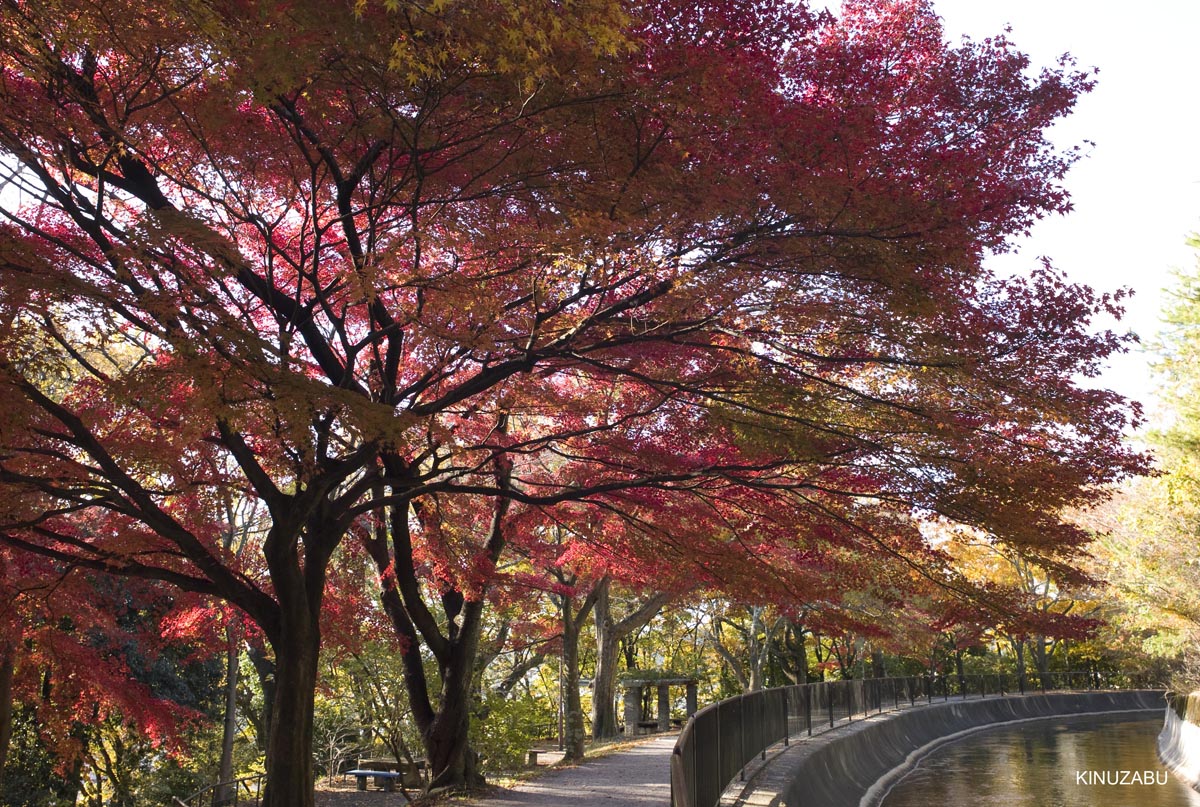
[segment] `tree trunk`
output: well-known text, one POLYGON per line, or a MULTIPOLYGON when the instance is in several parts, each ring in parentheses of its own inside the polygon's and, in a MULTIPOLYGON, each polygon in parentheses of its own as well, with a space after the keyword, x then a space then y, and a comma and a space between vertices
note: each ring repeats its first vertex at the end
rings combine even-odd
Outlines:
POLYGON ((592 735, 594 739, 604 739, 614 737, 618 734, 616 709, 614 703, 618 653, 622 638, 646 624, 671 597, 665 593, 656 593, 619 621, 614 621, 610 599, 610 581, 606 576, 597 585, 593 616, 596 636, 596 668, 594 677, 592 735))
POLYGON ((485 604, 482 600, 462 602, 460 594, 455 593, 449 605, 443 597, 443 603, 451 626, 455 625, 455 618, 461 613, 461 627, 451 630, 444 662, 439 665, 442 680, 441 697, 431 723, 423 733, 431 775, 429 790, 450 787, 476 787, 484 784, 484 778, 479 770, 477 756, 469 745, 469 731, 473 673, 482 627, 482 617, 485 604))
POLYGON ((13 700, 12 689, 15 667, 15 649, 11 646, 7 646, 0 658, 0 785, 4 780, 4 772, 11 739, 13 716, 13 700))
MULTIPOLYGON (((462 591, 451 589, 442 592, 439 599, 444 619, 438 619, 427 602, 412 547, 411 518, 436 520, 437 515, 416 501, 388 507, 364 536, 365 545, 374 562, 382 584, 381 603, 401 643, 401 660, 413 718, 422 737, 430 772, 429 790, 485 784, 474 753, 469 746, 468 733, 471 717, 475 665, 478 655, 486 599, 466 600, 462 591), (440 698, 435 703, 425 671, 422 643, 437 661, 441 680, 440 698)), ((494 502, 482 558, 495 565, 505 546, 504 524, 511 500, 499 496, 494 502)), ((412 470, 400 456, 384 453, 384 465, 393 480, 412 478, 412 470)), ((496 483, 500 489, 508 489, 512 463, 500 455, 494 461, 496 483)), ((508 415, 501 414, 494 434, 503 436, 508 415)), ((382 498, 385 490, 378 488, 372 496, 382 498)))
MULTIPOLYGON (((585 731, 579 687, 579 635, 578 624, 572 625, 567 624, 573 621, 569 615, 564 620, 563 655, 564 699, 564 759, 568 761, 579 761, 584 758, 585 742, 585 731)), ((568 601, 565 614, 570 614, 570 605, 568 601)))
POLYGON ((251 643, 248 649, 248 656, 254 668, 263 696, 263 703, 261 711, 257 719, 252 721, 256 729, 256 738, 259 750, 265 753, 273 722, 272 716, 276 695, 277 684, 275 674, 276 666, 274 661, 261 649, 251 643))
POLYGON ((1039 673, 1044 674, 1048 671, 1048 659, 1046 651, 1046 641, 1044 636, 1037 636, 1033 646, 1034 654, 1034 662, 1039 673))
POLYGON ((443 699, 436 713, 432 724, 425 736, 425 748, 432 776, 429 786, 430 791, 440 788, 482 784, 482 777, 479 773, 475 754, 469 747, 468 741, 470 700, 460 679, 467 677, 461 670, 448 669, 446 673, 447 678, 442 690, 443 699))
POLYGON ((750 667, 748 685, 748 691, 752 692, 761 690, 763 685, 762 682, 762 668, 760 664, 756 663, 752 663, 750 667))
POLYGON ((620 638, 614 633, 607 593, 608 582, 604 582, 605 591, 597 601, 595 612, 596 662, 593 685, 592 734, 594 739, 606 739, 619 735, 615 702, 615 688, 620 638))
POLYGON ((306 613, 284 613, 284 622, 292 615, 297 623, 284 629, 279 639, 274 642, 276 682, 265 764, 266 780, 262 807, 314 807, 313 729, 314 703, 319 657, 320 636, 316 621, 306 613))
POLYGON ((746 666, 754 666, 746 664, 724 645, 722 637, 722 626, 726 622, 722 619, 716 619, 713 623, 708 638, 709 642, 722 660, 729 671, 734 677, 740 690, 744 693, 751 691, 751 678, 746 666))
POLYGON ((272 704, 265 763, 266 780, 261 807, 314 807, 313 719, 321 640, 320 616, 328 564, 341 533, 328 530, 325 523, 313 516, 306 525, 302 551, 293 525, 275 523, 263 546, 278 604, 276 618, 263 628, 274 651, 275 692, 272 704))
MULTIPOLYGON (((230 782, 233 778, 233 759, 234 741, 236 736, 237 696, 240 650, 239 632, 236 623, 231 623, 227 628, 227 646, 226 653, 227 671, 225 697, 225 710, 220 762, 217 782, 230 782)), ((216 788, 213 798, 214 807, 233 802, 235 785, 216 788)))
MULTIPOLYGON (((578 611, 573 610, 572 597, 562 596, 560 601, 562 630, 563 694, 564 698, 563 711, 564 724, 563 733, 565 760, 578 761, 583 760, 586 741, 581 699, 579 692, 580 666, 579 640, 582 629, 591 610, 601 595, 601 587, 608 584, 603 578, 593 586, 578 611)), ((558 578, 561 583, 573 586, 576 578, 567 578, 558 570, 558 578)))
POLYGON ((1034 662, 1038 671, 1039 675, 1040 684, 1042 688, 1048 688, 1050 684, 1049 675, 1049 656, 1047 652, 1047 640, 1045 636, 1040 635, 1035 637, 1035 642, 1033 648, 1033 652, 1034 662))
POLYGON ((877 650, 872 649, 870 654, 871 664, 871 676, 874 678, 882 678, 886 676, 886 673, 883 654, 877 650))
POLYGON ((484 780, 468 740, 472 703, 472 682, 482 625, 483 601, 464 602, 461 593, 450 591, 442 596, 449 636, 443 636, 422 600, 413 562, 407 520, 407 509, 398 509, 390 517, 392 549, 388 549, 389 534, 380 527, 364 542, 384 583, 381 594, 381 603, 401 643, 401 662, 414 720, 421 735, 430 774, 428 789, 482 785, 484 780), (436 704, 430 694, 431 683, 425 673, 422 639, 432 648, 438 661, 441 683, 440 698, 436 704), (423 622, 419 630, 412 614, 423 622))
POLYGON ((807 631, 801 622, 789 619, 784 622, 782 630, 775 641, 777 645, 775 656, 788 680, 794 685, 802 685, 808 683, 809 674, 808 667, 807 646, 805 636, 807 631))

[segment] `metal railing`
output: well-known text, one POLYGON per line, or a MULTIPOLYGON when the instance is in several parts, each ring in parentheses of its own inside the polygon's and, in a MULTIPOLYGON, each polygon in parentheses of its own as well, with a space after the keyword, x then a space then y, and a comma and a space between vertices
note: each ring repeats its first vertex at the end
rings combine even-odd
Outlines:
POLYGON ((726 787, 738 778, 744 780, 746 767, 756 756, 765 760, 767 748, 795 737, 811 735, 874 714, 952 698, 980 698, 1037 691, 1135 688, 1143 684, 1136 677, 1088 670, 1022 675, 1006 674, 918 676, 830 681, 756 691, 726 699, 696 712, 682 730, 671 759, 672 807, 716 807, 726 787))
POLYGON ((258 774, 230 781, 215 783, 204 787, 184 799, 173 797, 173 807, 227 807, 260 807, 265 774, 258 774))

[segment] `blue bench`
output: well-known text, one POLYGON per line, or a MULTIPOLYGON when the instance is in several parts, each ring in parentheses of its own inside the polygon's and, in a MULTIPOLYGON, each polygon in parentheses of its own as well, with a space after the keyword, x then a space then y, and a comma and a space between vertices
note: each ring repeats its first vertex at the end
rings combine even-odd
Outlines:
POLYGON ((395 792, 395 780, 401 777, 401 772, 361 769, 354 769, 346 773, 356 776, 357 790, 363 791, 367 790, 367 779, 372 776, 375 780, 375 785, 387 792, 395 792))

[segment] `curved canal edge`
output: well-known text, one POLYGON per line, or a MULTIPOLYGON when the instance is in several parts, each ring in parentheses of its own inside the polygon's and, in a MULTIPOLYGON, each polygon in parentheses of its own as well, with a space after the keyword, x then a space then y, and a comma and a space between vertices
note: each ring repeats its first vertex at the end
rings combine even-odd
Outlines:
POLYGON ((966 732, 995 725, 1057 716, 1139 711, 1163 713, 1165 703, 1163 690, 1131 690, 1123 691, 1055 693, 947 701, 871 717, 792 744, 769 759, 750 776, 748 782, 731 785, 721 799, 722 807, 841 807, 858 804, 883 777, 942 743, 966 732))
POLYGON ((1162 731, 1158 737, 1158 755, 1163 764, 1177 777, 1195 789, 1200 791, 1200 691, 1187 694, 1171 693, 1167 695, 1166 717, 1162 731))

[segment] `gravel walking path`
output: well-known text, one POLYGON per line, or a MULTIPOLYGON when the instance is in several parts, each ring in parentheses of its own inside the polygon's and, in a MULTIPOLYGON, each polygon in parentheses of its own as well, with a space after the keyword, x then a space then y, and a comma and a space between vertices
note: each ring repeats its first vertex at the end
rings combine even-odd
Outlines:
POLYGON ((576 766, 551 770, 534 779, 471 802, 469 807, 625 807, 667 807, 670 803, 670 758, 677 734, 659 735, 631 748, 592 759, 576 766))
MULTIPOLYGON (((451 804, 466 807, 626 807, 670 807, 670 756, 678 735, 673 733, 653 737, 630 747, 590 759, 576 766, 549 769, 532 779, 507 788, 496 789, 487 796, 464 802, 454 799, 451 804)), ((339 783, 335 790, 320 788, 316 795, 316 807, 402 807, 406 802, 400 793, 383 793, 373 788, 368 792, 355 791, 352 784, 339 783)))

